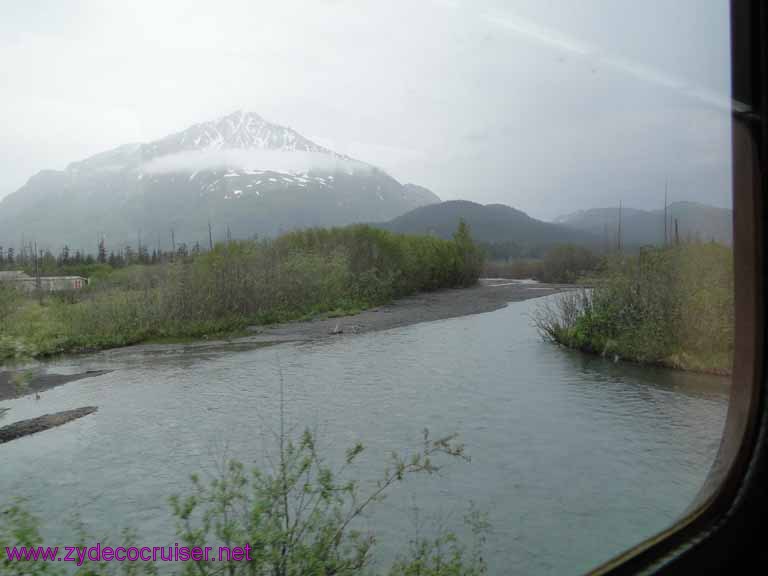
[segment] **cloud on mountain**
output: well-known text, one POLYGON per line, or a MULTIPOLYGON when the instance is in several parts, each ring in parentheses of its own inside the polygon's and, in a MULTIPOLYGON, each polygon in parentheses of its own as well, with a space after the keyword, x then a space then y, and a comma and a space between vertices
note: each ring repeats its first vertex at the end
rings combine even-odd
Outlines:
POLYGON ((314 152, 241 149, 222 149, 218 150, 191 150, 159 157, 142 164, 141 170, 148 174, 183 173, 224 168, 246 170, 267 170, 286 173, 302 173, 314 171, 355 173, 370 170, 371 166, 362 162, 325 153, 314 152))

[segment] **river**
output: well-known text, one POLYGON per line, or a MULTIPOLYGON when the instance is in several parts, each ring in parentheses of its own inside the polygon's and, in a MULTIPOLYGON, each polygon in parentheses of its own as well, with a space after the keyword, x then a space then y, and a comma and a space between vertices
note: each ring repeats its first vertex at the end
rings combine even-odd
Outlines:
POLYGON ((436 523, 457 529, 470 500, 491 522, 486 552, 492 574, 580 573, 667 526, 685 509, 700 488, 715 455, 723 427, 727 405, 727 383, 721 378, 616 363, 566 350, 540 341, 529 318, 540 299, 513 303, 498 311, 357 335, 342 335, 311 343, 164 350, 126 349, 55 361, 51 370, 114 369, 108 374, 71 383, 44 392, 40 400, 28 397, 5 401, 3 423, 85 405, 99 406, 98 413, 58 428, 0 446, 0 502, 15 496, 27 497, 30 508, 44 517, 46 544, 71 544, 70 515, 76 511, 93 534, 108 534, 117 543, 121 527, 134 527, 142 544, 161 545, 175 542, 167 496, 188 491, 190 472, 212 472, 227 455, 249 464, 262 464, 278 424, 280 389, 278 371, 284 374, 287 422, 292 429, 314 428, 331 459, 342 457, 344 449, 360 439, 365 445, 362 476, 376 479, 390 450, 405 451, 418 445, 424 427, 435 436, 458 433, 472 462, 452 462, 436 476, 417 478, 394 489, 366 520, 378 535, 377 561, 385 565, 412 534, 436 523))

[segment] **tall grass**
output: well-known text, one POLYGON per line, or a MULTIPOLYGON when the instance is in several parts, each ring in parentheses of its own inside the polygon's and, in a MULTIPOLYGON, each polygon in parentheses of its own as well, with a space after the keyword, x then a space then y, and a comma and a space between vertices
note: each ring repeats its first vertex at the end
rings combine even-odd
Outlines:
POLYGON ((236 241, 218 245, 210 252, 156 266, 132 266, 98 278, 82 293, 48 297, 42 303, 26 298, 14 298, 0 310, 0 359, 22 355, 41 356, 66 351, 112 347, 161 338, 190 338, 240 330, 251 324, 266 324, 327 313, 359 310, 419 291, 470 285, 477 281, 483 261, 466 227, 461 226, 452 242, 433 237, 399 235, 362 225, 343 228, 307 230, 289 233, 274 240, 236 241))
POLYGON ((593 289, 563 294, 554 303, 544 304, 538 309, 534 321, 544 338, 589 352, 641 362, 660 364, 683 369, 724 373, 730 373, 733 353, 734 322, 733 301, 733 266, 732 251, 727 247, 712 243, 687 243, 664 249, 645 249, 635 256, 614 256, 609 258, 601 275, 596 278, 593 289))

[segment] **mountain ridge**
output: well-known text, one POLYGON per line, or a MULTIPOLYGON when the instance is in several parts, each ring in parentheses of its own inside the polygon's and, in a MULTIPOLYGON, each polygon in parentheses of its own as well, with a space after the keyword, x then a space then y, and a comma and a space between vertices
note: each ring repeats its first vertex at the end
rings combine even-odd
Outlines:
MULTIPOLYGON (((728 245, 732 244, 733 228, 732 220, 733 216, 732 210, 709 205, 698 202, 685 200, 672 203, 667 206, 667 240, 673 240, 675 233, 675 219, 678 225, 677 234, 681 240, 689 239, 712 240, 728 245)), ((621 207, 622 243, 629 247, 664 243, 664 209, 644 210, 635 208, 621 207)), ((619 207, 585 209, 559 217, 554 221, 571 228, 592 233, 603 238, 604 243, 616 243, 619 217, 619 207)))
POLYGON ((576 230, 554 223, 545 222, 531 217, 523 211, 507 205, 497 203, 484 205, 476 202, 465 200, 449 200, 440 203, 418 207, 379 226, 393 232, 417 234, 434 234, 443 238, 451 238, 462 218, 470 227, 473 238, 480 243, 513 243, 536 253, 549 246, 561 243, 572 243, 589 246, 598 246, 599 238, 591 234, 576 230))
POLYGON ((108 246, 119 248, 143 234, 153 244, 167 250, 171 228, 178 242, 208 242, 208 221, 214 223, 216 238, 269 236, 298 227, 340 225, 369 220, 388 220, 420 205, 441 201, 434 193, 420 186, 404 185, 373 165, 337 153, 309 140, 291 128, 271 123, 252 112, 238 111, 210 121, 199 123, 150 142, 124 144, 70 163, 64 170, 42 170, 30 177, 24 186, 0 200, 0 245, 19 245, 21 236, 56 250, 64 245, 93 252, 98 238, 104 238, 108 246))

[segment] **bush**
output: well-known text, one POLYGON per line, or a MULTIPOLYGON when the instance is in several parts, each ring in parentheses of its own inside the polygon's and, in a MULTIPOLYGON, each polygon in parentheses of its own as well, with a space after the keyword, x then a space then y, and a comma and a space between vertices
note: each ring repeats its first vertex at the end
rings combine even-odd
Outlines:
POLYGON ((0 281, 0 331, 2 331, 3 327, 7 324, 11 316, 18 310, 21 299, 21 295, 15 286, 7 282, 0 281))
POLYGON ((731 366, 733 351, 733 263, 731 249, 712 243, 690 243, 663 249, 645 249, 635 256, 614 256, 607 261, 605 268, 592 289, 561 295, 554 304, 543 304, 537 312, 533 321, 545 338, 581 350, 642 362, 657 363, 680 368, 728 373, 731 366))
POLYGON ((554 246, 547 252, 543 260, 541 269, 537 277, 540 281, 552 283, 574 283, 583 276, 596 270, 600 263, 600 259, 588 249, 568 244, 554 246))
POLYGON ((526 279, 530 278, 549 283, 575 283, 599 269, 602 263, 602 259, 586 248, 568 244, 551 246, 542 259, 536 259, 524 258, 490 262, 485 265, 484 272, 486 276, 491 277, 518 279, 526 279))
POLYGON ((329 229, 312 229, 288 233, 272 241, 236 241, 218 245, 209 253, 177 258, 165 264, 128 266, 96 279, 88 288, 66 298, 50 297, 40 305, 29 300, 4 299, 0 311, 0 358, 28 350, 34 357, 66 351, 126 345, 156 338, 189 338, 241 330, 248 325, 286 321, 329 312, 357 311, 420 291, 471 285, 477 281, 482 265, 482 255, 473 242, 468 227, 462 222, 453 241, 426 236, 404 236, 363 225, 329 229))

